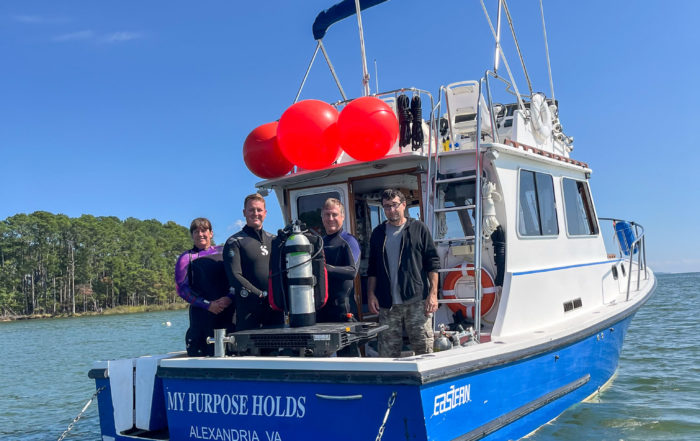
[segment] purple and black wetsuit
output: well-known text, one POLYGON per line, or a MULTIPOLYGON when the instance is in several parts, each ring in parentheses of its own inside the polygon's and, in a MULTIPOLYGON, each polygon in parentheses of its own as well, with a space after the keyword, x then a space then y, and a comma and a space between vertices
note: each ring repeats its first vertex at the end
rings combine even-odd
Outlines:
POLYGON ((196 356, 213 355, 213 345, 206 344, 206 338, 214 334, 213 330, 226 328, 229 333, 234 331, 233 318, 235 308, 234 303, 219 314, 214 314, 208 311, 210 302, 228 295, 233 299, 233 295, 229 293, 228 284, 223 263, 221 246, 213 246, 206 250, 201 250, 194 248, 185 252, 178 258, 175 269, 175 279, 178 295, 190 304, 189 312, 190 326, 186 334, 186 348, 189 356, 196 356))

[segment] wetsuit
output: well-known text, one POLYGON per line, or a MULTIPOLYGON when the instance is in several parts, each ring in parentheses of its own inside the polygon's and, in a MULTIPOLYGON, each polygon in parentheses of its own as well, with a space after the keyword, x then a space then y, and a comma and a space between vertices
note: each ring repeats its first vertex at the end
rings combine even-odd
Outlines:
POLYGON ((235 308, 233 304, 228 307, 218 314, 214 314, 208 311, 210 302, 229 294, 228 283, 223 263, 221 246, 213 246, 206 250, 201 250, 194 248, 181 254, 177 261, 175 269, 175 279, 178 295, 190 304, 189 311, 190 326, 186 333, 186 348, 189 356, 196 356, 213 355, 215 346, 206 344, 206 338, 214 335, 213 329, 225 329, 229 332, 233 332, 234 326, 232 321, 235 308))
POLYGON ((264 325, 279 325, 283 323, 283 317, 282 312, 272 310, 269 304, 267 296, 271 242, 274 236, 263 230, 257 231, 246 225, 242 230, 229 238, 224 247, 223 254, 224 264, 230 287, 236 291, 236 330, 256 329, 264 325))
POLYGON ((328 279, 328 299, 326 305, 317 312, 317 322, 346 322, 349 314, 354 312, 351 307, 351 300, 354 296, 354 280, 358 272, 360 259, 360 248, 357 239, 349 233, 341 229, 337 232, 323 237, 324 249, 328 279))
MULTIPOLYGON (((355 321, 352 315, 351 301, 354 297, 354 280, 358 272, 360 259, 360 249, 359 244, 355 237, 341 229, 337 232, 323 237, 324 251, 328 281, 328 301, 317 313, 317 323, 355 321)), ((353 342, 337 352, 337 356, 360 357, 360 352, 357 343, 353 342)))

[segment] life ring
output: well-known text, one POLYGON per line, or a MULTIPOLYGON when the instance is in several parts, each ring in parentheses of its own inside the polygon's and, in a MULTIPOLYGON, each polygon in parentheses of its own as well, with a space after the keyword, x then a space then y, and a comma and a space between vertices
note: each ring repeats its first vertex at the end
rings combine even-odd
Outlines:
MULTIPOLYGON (((461 271, 452 271, 447 274, 443 284, 442 294, 444 299, 466 299, 471 298, 461 295, 456 288, 459 281, 464 278, 474 280, 474 266, 463 263, 454 267, 456 269, 461 267, 461 271)), ((482 289, 481 312, 482 317, 490 312, 496 302, 496 291, 493 279, 489 272, 482 268, 481 271, 481 285, 482 289)), ((448 307, 455 313, 461 311, 465 318, 473 319, 475 314, 475 305, 468 306, 460 303, 447 303, 448 307)), ((471 297, 475 296, 473 292, 471 297)))

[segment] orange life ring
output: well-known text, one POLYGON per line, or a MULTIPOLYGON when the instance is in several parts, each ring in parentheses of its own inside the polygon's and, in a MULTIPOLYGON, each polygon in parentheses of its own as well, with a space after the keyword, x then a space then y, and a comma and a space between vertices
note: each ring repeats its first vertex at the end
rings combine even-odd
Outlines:
MULTIPOLYGON (((444 280, 442 294, 444 299, 465 299, 470 297, 459 296, 455 288, 459 280, 463 278, 469 278, 474 279, 474 266, 463 263, 453 268, 461 268, 461 271, 453 271, 449 272, 444 280)), ((482 268, 481 271, 481 285, 482 289, 481 312, 482 317, 490 312, 496 302, 496 291, 493 279, 489 272, 482 268)), ((459 303, 447 303, 448 307, 454 312, 462 311, 465 318, 473 319, 475 314, 475 305, 467 307, 467 305, 459 303)))

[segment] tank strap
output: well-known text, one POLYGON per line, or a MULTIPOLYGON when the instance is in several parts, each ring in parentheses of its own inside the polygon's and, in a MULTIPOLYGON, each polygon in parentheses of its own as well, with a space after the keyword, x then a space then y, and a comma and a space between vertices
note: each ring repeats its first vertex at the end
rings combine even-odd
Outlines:
POLYGON ((313 249, 312 245, 303 245, 299 244, 301 245, 293 245, 285 246, 285 251, 288 255, 290 253, 303 252, 310 253, 314 250, 313 249))
POLYGON ((288 277, 287 281, 289 285, 305 285, 314 286, 316 283, 316 278, 313 276, 309 277, 289 278, 288 277))

